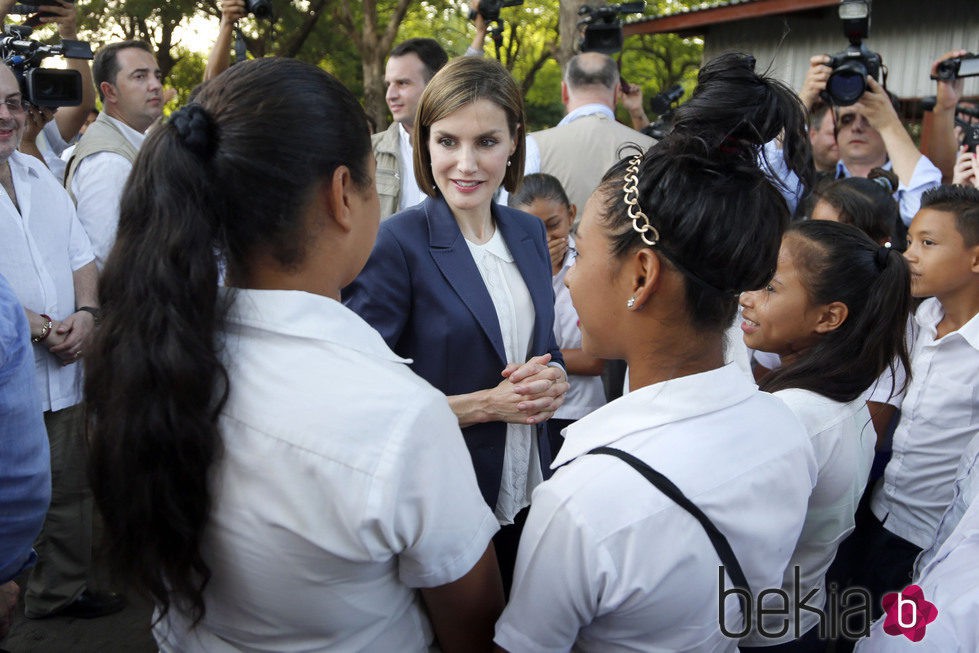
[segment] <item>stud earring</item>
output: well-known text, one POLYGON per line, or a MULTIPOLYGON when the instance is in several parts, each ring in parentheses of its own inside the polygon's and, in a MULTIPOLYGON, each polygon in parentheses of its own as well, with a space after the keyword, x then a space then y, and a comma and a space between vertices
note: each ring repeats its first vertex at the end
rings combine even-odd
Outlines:
POLYGON ((636 298, 633 296, 628 299, 627 304, 627 308, 631 308, 630 309, 634 307, 636 302, 636 298))
POLYGON ((510 167, 512 163, 512 162, 509 158, 507 161, 507 167, 510 167))

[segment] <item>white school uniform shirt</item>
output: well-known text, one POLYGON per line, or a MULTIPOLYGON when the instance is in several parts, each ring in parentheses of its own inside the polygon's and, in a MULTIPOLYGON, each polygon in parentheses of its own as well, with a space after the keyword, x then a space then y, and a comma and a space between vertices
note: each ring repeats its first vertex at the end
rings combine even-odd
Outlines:
MULTIPOLYGON (((530 293, 500 230, 495 228, 493 236, 480 246, 465 240, 494 306, 502 336, 507 362, 521 363, 527 360, 531 344, 535 313, 530 293)), ((512 524, 518 512, 530 504, 532 491, 543 481, 535 425, 507 423, 503 466, 500 491, 495 512, 501 524, 512 524)))
MULTIPOLYGON (((666 476, 709 517, 729 541, 753 592, 780 587, 783 571, 803 525, 807 501, 816 479, 816 461, 803 426, 779 398, 758 391, 736 366, 729 366, 640 388, 600 408, 565 429, 565 441, 553 467, 570 462, 536 490, 520 544, 510 601, 496 627, 495 642, 510 651, 523 653, 569 651, 612 653, 631 651, 680 652, 737 651, 738 640, 722 635, 719 622, 719 558, 701 524, 622 461, 606 455, 583 455, 594 447, 607 445, 632 453, 666 476)), ((734 594, 725 601, 725 627, 731 632, 742 630, 742 610, 734 594)))
POLYGON ((766 616, 764 629, 770 634, 778 631, 788 618, 789 627, 784 636, 775 638, 762 636, 756 629, 740 643, 746 646, 770 646, 794 640, 796 631, 802 635, 818 624, 818 615, 801 609, 798 630, 794 621, 795 567, 799 568, 799 588, 797 594, 804 597, 812 590, 817 591, 805 604, 822 609, 826 604, 825 577, 840 544, 854 529, 857 506, 865 489, 873 461, 876 436, 864 394, 850 402, 838 402, 804 389, 787 389, 773 393, 787 405, 805 426, 814 450, 819 471, 816 485, 809 499, 803 528, 783 576, 782 590, 790 597, 788 603, 776 599, 768 605, 775 609, 788 608, 788 615, 766 616))
POLYGON ((976 373, 979 368, 979 314, 957 330, 936 340, 937 326, 945 314, 936 298, 928 298, 920 305, 915 315, 917 333, 911 353, 911 381, 901 407, 901 418, 893 436, 893 454, 874 492, 871 505, 872 511, 888 531, 922 548, 930 546, 935 537, 940 519, 952 500, 956 468, 966 446, 979 428, 979 386, 976 382, 976 373))
MULTIPOLYGON (((560 349, 580 349, 582 342, 581 332, 577 313, 572 302, 569 289, 565 285, 564 281, 568 271, 574 264, 572 250, 575 242, 569 236, 569 250, 566 254, 562 267, 552 278, 552 285, 555 296, 555 314, 554 331, 557 344, 560 349)), ((570 385, 563 404, 554 415, 555 419, 577 420, 606 403, 606 399, 601 376, 569 375, 568 380, 570 385)))
POLYGON ((979 431, 966 448, 960 460, 956 473, 952 501, 940 520, 935 539, 929 548, 922 551, 915 563, 915 578, 920 577, 923 569, 935 556, 940 548, 949 537, 951 532, 956 528, 971 504, 979 497, 979 431))
MULTIPOLYGON (((112 152, 104 151, 90 155, 79 163, 72 178, 71 191, 75 198, 78 217, 92 244, 98 268, 102 270, 108 255, 115 241, 119 218, 119 204, 124 187, 133 166, 124 156, 112 152)), ((138 151, 146 136, 121 121, 106 115, 111 122, 138 151)))
POLYGON ((162 651, 188 653, 267 650, 354 652, 428 651, 434 637, 417 589, 444 585, 465 575, 482 556, 498 525, 481 496, 458 423, 444 396, 410 371, 407 360, 394 355, 377 332, 353 312, 332 299, 297 291, 231 290, 221 296, 234 295, 221 349, 230 380, 230 395, 219 422, 223 448, 211 472, 212 510, 201 548, 213 575, 204 593, 207 614, 195 629, 175 604, 153 631, 162 651))
POLYGON ((936 620, 926 626, 923 639, 914 643, 903 635, 889 635, 883 629, 886 616, 874 623, 869 637, 860 641, 856 648, 856 653, 974 653, 979 650, 979 553, 979 501, 973 501, 956 527, 938 550, 934 558, 923 568, 921 576, 916 578, 915 583, 921 588, 924 598, 936 606, 938 612, 936 620))
MULTIPOLYGON (((6 277, 23 307, 61 321, 76 311, 73 273, 93 260, 91 245, 77 217, 69 195, 41 162, 35 158, 15 151, 8 159, 20 211, 16 208, 6 192, 0 189, 0 274, 6 277)), ((82 364, 63 366, 58 358, 49 352, 45 342, 33 345, 37 383, 43 411, 57 411, 78 404, 82 398, 82 364)))

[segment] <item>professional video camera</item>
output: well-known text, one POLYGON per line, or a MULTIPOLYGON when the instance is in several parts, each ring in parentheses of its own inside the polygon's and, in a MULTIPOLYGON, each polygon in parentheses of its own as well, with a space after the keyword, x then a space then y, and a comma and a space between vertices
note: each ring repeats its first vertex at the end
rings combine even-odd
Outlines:
POLYGON ((578 15, 584 17, 577 22, 579 28, 584 26, 584 32, 579 44, 579 52, 598 52, 610 55, 622 49, 624 39, 622 29, 622 24, 619 16, 624 14, 641 13, 645 10, 645 0, 640 1, 594 7, 585 5, 579 8, 578 15))
MULTIPOLYGON (((481 0, 478 9, 478 14, 482 16, 487 22, 498 21, 500 18, 500 12, 502 8, 522 5, 524 0, 481 0)), ((475 19, 476 13, 471 11, 469 18, 471 20, 475 19)))
POLYGON ((46 45, 31 39, 32 28, 26 25, 8 25, 0 41, 0 59, 13 71, 19 82, 25 102, 38 107, 78 106, 82 101, 82 82, 80 72, 73 70, 45 69, 39 67, 42 60, 49 56, 60 56, 77 59, 92 59, 93 55, 88 42, 64 39, 60 45, 46 45))
POLYGON ((677 84, 654 96, 649 100, 650 112, 659 116, 657 120, 641 130, 645 134, 658 140, 662 140, 671 131, 675 107, 684 94, 684 90, 681 85, 677 84))
POLYGON ((856 103, 866 90, 866 77, 869 75, 879 80, 882 63, 880 55, 867 49, 861 41, 869 35, 870 15, 870 3, 863 0, 840 0, 839 15, 843 23, 844 33, 850 41, 850 47, 831 56, 830 66, 833 70, 829 77, 823 97, 827 103, 839 106, 848 106, 856 103))
POLYGON ((963 56, 945 60, 938 64, 936 74, 931 75, 931 79, 936 80, 950 81, 962 77, 969 77, 979 75, 979 55, 969 53, 963 56))

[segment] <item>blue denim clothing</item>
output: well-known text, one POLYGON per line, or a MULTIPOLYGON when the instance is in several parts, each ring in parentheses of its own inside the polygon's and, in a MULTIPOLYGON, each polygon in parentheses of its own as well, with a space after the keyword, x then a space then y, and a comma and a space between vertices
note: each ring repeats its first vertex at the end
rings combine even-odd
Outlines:
POLYGON ((34 562, 35 556, 32 546, 43 524, 51 496, 50 455, 39 396, 36 386, 34 358, 26 316, 20 303, 5 278, 0 274, 0 584, 9 581, 34 562))

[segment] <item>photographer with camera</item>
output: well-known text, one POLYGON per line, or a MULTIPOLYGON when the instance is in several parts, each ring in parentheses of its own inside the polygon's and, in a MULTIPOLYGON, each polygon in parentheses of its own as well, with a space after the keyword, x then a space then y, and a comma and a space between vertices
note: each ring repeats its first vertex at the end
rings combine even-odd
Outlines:
POLYGON ((816 55, 810 59, 810 67, 799 98, 810 112, 821 95, 834 102, 830 118, 834 119, 836 139, 840 158, 836 166, 835 178, 866 177, 871 170, 878 167, 896 172, 900 182, 894 197, 899 203, 902 220, 907 226, 920 207, 921 194, 941 184, 941 173, 930 160, 919 152, 898 116, 890 95, 870 74, 865 79, 866 89, 854 103, 842 107, 838 98, 834 99, 827 91, 827 85, 834 70, 830 65, 833 61, 829 55, 816 55))
POLYGON ((963 95, 964 80, 955 74, 954 69, 947 73, 939 74, 939 68, 946 69, 947 64, 969 54, 964 50, 958 49, 944 54, 932 63, 930 71, 932 78, 936 80, 935 107, 925 113, 922 129, 921 149, 924 154, 929 157, 942 172, 943 182, 949 182, 952 178, 960 147, 960 134, 956 127, 956 112, 963 95))
POLYGON ((204 72, 203 81, 211 79, 230 67, 230 52, 236 26, 238 20, 247 16, 248 10, 245 0, 221 0, 220 6, 221 14, 219 31, 218 36, 209 54, 204 72))
MULTIPOLYGON (((65 164, 60 158, 61 153, 77 135, 91 111, 95 109, 95 90, 90 63, 86 59, 66 58, 67 69, 77 71, 81 77, 81 102, 75 106, 61 106, 54 114, 54 119, 39 126, 33 139, 31 133, 25 133, 21 146, 21 151, 41 159, 58 179, 63 179, 65 164)), ((55 24, 60 38, 64 40, 77 40, 77 7, 75 3, 64 0, 55 0, 56 4, 45 5, 37 20, 42 25, 55 24)), ((4 22, 17 0, 0 0, 0 22, 4 22)), ((38 111, 32 108, 32 119, 36 120, 41 117, 38 111)))

